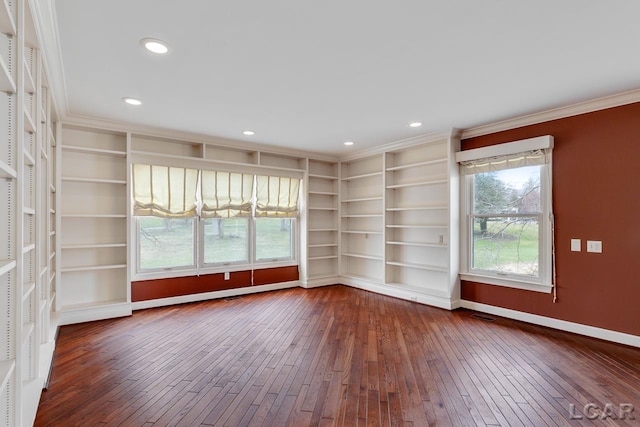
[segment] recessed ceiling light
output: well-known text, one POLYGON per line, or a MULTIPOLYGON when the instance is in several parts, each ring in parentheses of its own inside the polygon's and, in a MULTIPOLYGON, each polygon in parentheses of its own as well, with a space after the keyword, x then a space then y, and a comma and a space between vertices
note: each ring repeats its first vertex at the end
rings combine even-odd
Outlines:
POLYGON ((138 99, 129 97, 125 97, 121 99, 124 100, 122 101, 130 105, 137 106, 139 106, 143 103, 138 99))
POLYGON ((421 122, 413 122, 409 124, 409 126, 414 128, 423 126, 421 122))
POLYGON ((250 130, 247 130, 243 131, 243 134, 247 136, 252 136, 256 133, 255 132, 250 130))
POLYGON ((151 38, 145 38, 141 40, 141 44, 149 51, 153 53, 160 54, 165 54, 169 51, 166 43, 160 40, 151 38))
POLYGON ((349 146, 355 145, 354 144, 354 142, 352 141, 348 141, 344 142, 344 145, 349 146))

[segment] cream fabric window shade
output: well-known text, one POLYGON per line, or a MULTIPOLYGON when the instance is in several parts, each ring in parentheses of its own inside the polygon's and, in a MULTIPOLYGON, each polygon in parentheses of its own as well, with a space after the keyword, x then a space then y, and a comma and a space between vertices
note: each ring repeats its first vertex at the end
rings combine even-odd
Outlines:
POLYGON ((300 185, 300 178, 295 178, 258 175, 256 178, 257 182, 256 201, 256 217, 295 217, 298 213, 298 205, 300 185))
POLYGON ((138 164, 133 164, 133 170, 134 216, 155 216, 168 218, 193 217, 197 215, 197 206, 196 199, 198 176, 199 171, 196 169, 138 164))
POLYGON ((540 137, 487 147, 460 152, 456 153, 456 159, 460 166, 461 173, 467 175, 497 171, 528 166, 544 165, 550 163, 553 144, 553 139, 550 135, 540 137))
POLYGON ((548 163, 546 154, 542 149, 529 152, 506 156, 501 156, 461 162, 461 172, 466 175, 498 171, 508 169, 529 166, 541 165, 548 163))
POLYGON ((204 218, 220 218, 247 217, 251 216, 252 205, 251 200, 253 192, 254 180, 254 174, 249 174, 203 170, 201 173, 201 193, 202 201, 201 216, 204 218))

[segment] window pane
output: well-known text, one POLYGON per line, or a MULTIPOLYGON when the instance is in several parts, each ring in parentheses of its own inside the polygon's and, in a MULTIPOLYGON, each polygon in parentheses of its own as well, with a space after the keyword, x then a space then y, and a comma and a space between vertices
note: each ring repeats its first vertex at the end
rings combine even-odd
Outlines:
POLYGON ((248 218, 211 218, 203 221, 204 225, 204 261, 206 264, 219 263, 231 263, 248 262, 248 218))
POLYGON ((194 265, 194 218, 169 219, 156 217, 139 217, 139 234, 138 238, 140 249, 140 269, 151 269, 190 266, 194 265))
POLYGON ((538 217, 524 216, 510 218, 503 217, 487 218, 473 218, 473 232, 472 269, 486 270, 538 277, 539 233, 538 217))
POLYGON ((474 208, 473 213, 480 214, 536 213, 541 212, 540 195, 540 176, 541 166, 530 166, 493 172, 482 173, 474 175, 474 208))
POLYGON ((292 237, 293 219, 289 218, 258 218, 256 221, 256 259, 260 260, 271 259, 288 259, 292 258, 292 237))

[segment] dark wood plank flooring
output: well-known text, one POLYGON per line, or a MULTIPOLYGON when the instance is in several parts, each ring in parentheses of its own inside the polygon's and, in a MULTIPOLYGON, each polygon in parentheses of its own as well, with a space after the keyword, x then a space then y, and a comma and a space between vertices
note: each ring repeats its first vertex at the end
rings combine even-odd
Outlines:
POLYGON ((296 289, 140 311, 130 317, 61 327, 48 391, 43 391, 35 426, 243 426, 247 425, 288 426, 366 425, 371 426, 449 426, 640 425, 640 350, 501 318, 491 321, 476 319, 468 309, 451 312, 341 286, 335 286, 310 290, 296 289), (595 415, 605 419, 588 420, 595 415))

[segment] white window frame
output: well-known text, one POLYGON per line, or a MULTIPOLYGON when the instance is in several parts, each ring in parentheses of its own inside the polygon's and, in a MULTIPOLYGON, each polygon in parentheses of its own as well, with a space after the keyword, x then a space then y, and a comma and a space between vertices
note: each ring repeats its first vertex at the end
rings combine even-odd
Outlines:
MULTIPOLYGON (((186 277, 204 274, 211 274, 293 266, 298 266, 300 258, 299 249, 301 235, 300 230, 300 216, 304 213, 303 205, 299 205, 299 215, 293 218, 295 225, 292 229, 292 258, 288 259, 281 258, 276 261, 267 260, 255 261, 255 216, 249 217, 249 259, 247 263, 220 264, 204 264, 204 248, 202 248, 200 217, 195 217, 195 229, 194 259, 197 263, 193 266, 141 270, 139 264, 140 254, 139 227, 137 217, 131 215, 132 224, 129 228, 129 234, 132 242, 135 242, 135 251, 131 251, 130 258, 135 268, 131 272, 131 281, 148 280, 179 277, 186 277)), ((214 170, 248 173, 259 175, 288 176, 303 179, 304 175, 301 171, 290 169, 256 165, 235 165, 202 159, 179 159, 149 154, 136 154, 131 156, 131 164, 136 163, 214 170)), ((300 192, 303 187, 301 181, 300 192)), ((301 196, 299 203, 303 203, 301 196)))
POLYGON ((472 269, 473 235, 473 218, 485 216, 497 217, 501 214, 491 214, 485 215, 473 214, 474 194, 474 175, 461 175, 461 254, 460 278, 464 280, 526 290, 549 293, 553 290, 553 217, 551 201, 552 197, 552 167, 551 150, 553 146, 553 138, 549 136, 536 138, 456 153, 456 158, 458 162, 466 160, 512 154, 538 149, 548 150, 547 163, 540 166, 541 194, 541 214, 512 214, 504 216, 513 216, 539 217, 539 254, 538 277, 488 270, 472 269))
POLYGON ((199 217, 200 228, 199 237, 200 248, 199 249, 199 265, 201 270, 214 269, 225 269, 226 272, 230 268, 236 268, 239 266, 247 267, 252 265, 251 250, 252 242, 255 238, 254 234, 254 228, 252 225, 251 217, 241 218, 247 220, 247 239, 248 237, 246 256, 246 260, 233 262, 228 262, 206 263, 205 260, 205 247, 204 234, 205 230, 204 223, 205 220, 212 220, 217 218, 203 218, 199 217))
POLYGON ((262 268, 289 266, 297 265, 298 253, 298 238, 299 234, 298 229, 298 218, 296 217, 279 218, 257 217, 253 217, 253 228, 254 232, 253 237, 254 237, 253 241, 252 256, 254 265, 258 266, 262 266, 262 268), (292 221, 291 228, 291 257, 285 257, 265 259, 257 259, 257 250, 256 245, 257 239, 256 234, 257 230, 256 219, 287 219, 292 221))
MULTIPOLYGON (((192 271, 197 268, 199 260, 198 259, 198 247, 199 241, 198 237, 199 233, 199 224, 198 217, 192 217, 193 221, 193 237, 194 241, 193 250, 193 264, 189 265, 169 267, 149 268, 144 269, 141 267, 140 222, 141 218, 148 218, 150 217, 138 216, 133 216, 135 223, 135 234, 136 250, 134 255, 136 262, 135 261, 136 269, 136 275, 142 275, 172 272, 177 272, 192 271)), ((151 216, 154 218, 161 218, 159 217, 151 216)), ((166 276, 168 277, 174 277, 173 276, 166 276)))

